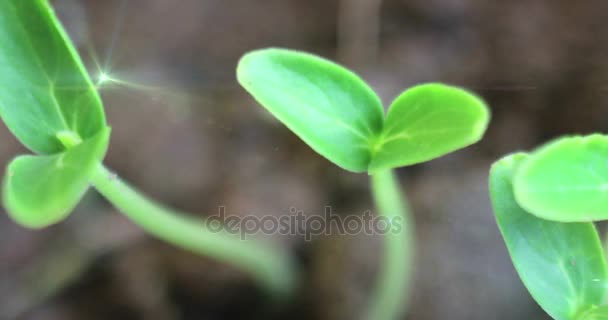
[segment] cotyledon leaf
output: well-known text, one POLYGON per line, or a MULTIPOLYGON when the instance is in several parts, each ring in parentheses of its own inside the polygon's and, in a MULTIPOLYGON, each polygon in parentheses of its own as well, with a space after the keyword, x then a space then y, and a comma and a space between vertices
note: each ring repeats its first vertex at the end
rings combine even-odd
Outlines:
POLYGON ((370 161, 370 145, 383 128, 383 111, 380 99, 368 85, 352 72, 334 63, 314 55, 290 50, 278 49, 263 49, 248 53, 240 60, 237 70, 237 76, 240 83, 257 101, 317 152, 340 167, 353 172, 366 172, 370 161))
POLYGON ((29 149, 40 154, 51 154, 66 150, 55 134, 64 131, 73 132, 85 141, 105 128, 105 118, 100 99, 76 51, 49 4, 47 0, 1 0, 0 5, 0 74, 0 116, 13 134, 29 149))
POLYGON ((8 167, 5 177, 3 192, 3 200, 9 214, 17 223, 30 228, 41 228, 60 221, 69 214, 89 187, 89 181, 96 167, 104 157, 108 144, 110 129, 105 126, 98 134, 63 152, 51 155, 20 156, 14 159, 8 167))
POLYGON ((417 85, 405 91, 393 102, 389 109, 382 134, 375 144, 369 171, 374 171, 410 165, 427 161, 472 144, 481 139, 487 127, 489 120, 489 111, 484 102, 476 96, 460 88, 436 83, 417 85))
POLYGON ((515 177, 514 182, 516 199, 520 205, 537 216, 547 219, 566 222, 603 220, 608 219, 608 137, 600 134, 595 135, 562 138, 552 142, 540 148, 531 155, 530 160, 523 165, 515 177))
POLYGON ((596 307, 604 302, 608 280, 608 272, 598 234, 592 223, 563 223, 541 219, 520 208, 514 197, 512 180, 515 172, 529 160, 526 154, 515 154, 504 158, 493 165, 490 174, 490 193, 497 223, 502 234, 514 265, 520 277, 530 293, 542 308, 555 319, 560 320, 576 319, 577 315, 586 310, 596 307))

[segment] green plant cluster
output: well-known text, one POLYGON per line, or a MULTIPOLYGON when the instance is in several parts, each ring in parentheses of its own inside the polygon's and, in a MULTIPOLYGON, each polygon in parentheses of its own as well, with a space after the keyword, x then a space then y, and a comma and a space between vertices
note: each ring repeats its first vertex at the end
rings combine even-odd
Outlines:
MULTIPOLYGON (((293 290, 296 274, 289 256, 259 243, 241 241, 228 234, 212 234, 199 222, 147 199, 115 176, 101 164, 109 144, 110 129, 106 122, 102 102, 77 53, 46 0, 0 1, 0 39, 7 39, 0 48, 0 116, 9 129, 34 155, 19 156, 10 163, 4 180, 3 201, 8 212, 17 223, 30 228, 42 228, 65 219, 91 185, 136 223, 154 235, 183 248, 220 259, 246 269, 272 292, 285 294, 293 290)), ((413 247, 413 233, 407 205, 392 169, 428 161, 476 142, 481 138, 488 124, 489 112, 482 100, 462 89, 437 83, 419 85, 405 91, 392 102, 386 114, 379 98, 367 84, 351 71, 315 55, 283 49, 263 49, 246 54, 238 65, 237 76, 240 83, 257 101, 319 154, 347 171, 370 173, 372 191, 380 213, 390 218, 403 217, 407 223, 401 233, 387 235, 380 276, 366 319, 395 319, 406 299, 413 247)), ((587 320, 608 318, 607 293, 608 269, 594 221, 608 220, 608 137, 600 135, 559 139, 529 154, 519 153, 508 156, 495 163, 490 174, 490 192, 497 222, 517 271, 531 294, 545 311, 558 320, 587 320)))

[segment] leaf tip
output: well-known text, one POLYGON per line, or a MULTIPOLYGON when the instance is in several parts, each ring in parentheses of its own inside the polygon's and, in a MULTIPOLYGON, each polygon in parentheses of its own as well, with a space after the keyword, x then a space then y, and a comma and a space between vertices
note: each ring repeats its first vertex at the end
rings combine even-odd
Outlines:
POLYGON ((3 184, 2 197, 2 202, 9 217, 17 224, 28 229, 41 229, 56 223, 62 220, 61 218, 50 220, 43 220, 38 218, 37 215, 40 214, 44 216, 64 216, 60 214, 36 211, 36 214, 32 214, 33 210, 27 206, 27 203, 20 201, 12 191, 14 189, 11 185, 14 172, 10 164, 6 171, 6 172, 3 184))
POLYGON ((260 68, 255 65, 261 63, 271 56, 281 51, 287 51, 287 50, 270 47, 250 51, 244 54, 239 60, 236 68, 237 80, 243 87, 248 88, 252 84, 249 78, 249 73, 252 68, 260 68))

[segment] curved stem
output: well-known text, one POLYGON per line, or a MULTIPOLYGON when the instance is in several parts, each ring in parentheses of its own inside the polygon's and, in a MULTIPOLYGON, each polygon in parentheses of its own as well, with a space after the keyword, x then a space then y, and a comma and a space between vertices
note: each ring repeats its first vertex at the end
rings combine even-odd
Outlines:
POLYGON ((372 297, 367 319, 372 320, 390 320, 397 319, 400 313, 405 310, 407 302, 407 290, 410 282, 411 266, 414 244, 414 239, 408 205, 403 196, 396 177, 391 169, 373 174, 371 183, 373 195, 380 215, 390 220, 392 226, 390 231, 384 235, 384 253, 376 289, 372 297))
POLYGON ((91 182, 96 189, 129 218, 151 234, 165 241, 198 254, 205 255, 226 262, 251 273, 255 279, 277 297, 283 297, 291 292, 295 288, 296 277, 291 259, 281 250, 274 250, 269 246, 250 240, 242 240, 237 235, 209 229, 209 225, 200 220, 189 217, 185 214, 166 208, 142 195, 123 182, 101 164, 97 168, 91 182))

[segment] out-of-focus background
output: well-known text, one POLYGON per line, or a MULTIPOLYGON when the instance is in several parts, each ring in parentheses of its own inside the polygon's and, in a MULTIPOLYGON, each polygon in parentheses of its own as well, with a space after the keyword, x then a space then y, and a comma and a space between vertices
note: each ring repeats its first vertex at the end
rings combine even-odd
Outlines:
MULTIPOLYGON (((210 216, 224 205, 230 215, 284 215, 293 206, 312 216, 322 214, 325 204, 346 215, 373 208, 366 175, 347 173, 320 157, 254 102, 235 81, 235 67, 239 57, 251 49, 274 46, 305 50, 333 59, 355 70, 378 91, 386 105, 404 89, 419 82, 438 81, 467 87, 487 99, 494 116, 483 142, 429 163, 398 170, 412 205, 416 227, 417 253, 410 307, 402 319, 548 319, 530 297, 516 275, 493 218, 486 185, 489 166, 498 157, 517 150, 526 150, 558 135, 608 131, 608 1, 555 0, 536 1, 432 0, 60 0, 52 1, 95 78, 98 66, 113 76, 133 84, 104 86, 101 91, 113 133, 106 163, 126 179, 155 198, 177 208, 210 216)), ((223 264, 184 251, 151 238, 111 208, 101 197, 91 191, 67 221, 37 232, 17 227, 5 214, 0 215, 0 319, 64 320, 77 319, 356 319, 362 312, 373 285, 381 243, 372 236, 319 236, 309 243, 300 238, 276 237, 272 241, 293 253, 302 268, 302 285, 291 305, 276 312, 246 274, 223 264)), ((0 164, 25 151, 2 125, 0 131, 0 164)))

